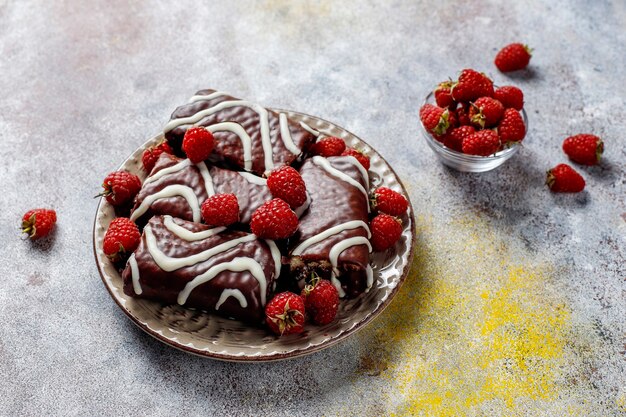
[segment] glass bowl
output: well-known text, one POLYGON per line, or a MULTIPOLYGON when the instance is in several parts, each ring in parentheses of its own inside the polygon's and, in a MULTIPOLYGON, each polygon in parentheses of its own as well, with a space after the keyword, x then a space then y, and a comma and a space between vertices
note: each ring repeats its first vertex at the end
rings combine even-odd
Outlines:
MULTIPOLYGON (((454 150, 445 146, 434 138, 425 128, 420 120, 421 131, 427 143, 443 164, 459 171, 466 172, 484 172, 492 170, 500 166, 514 155, 521 147, 520 143, 516 143, 490 156, 480 156, 465 154, 454 150)), ((422 104, 434 104, 434 95, 431 91, 422 104)), ((521 113, 526 129, 528 135, 528 121, 526 112, 522 108, 521 113)))

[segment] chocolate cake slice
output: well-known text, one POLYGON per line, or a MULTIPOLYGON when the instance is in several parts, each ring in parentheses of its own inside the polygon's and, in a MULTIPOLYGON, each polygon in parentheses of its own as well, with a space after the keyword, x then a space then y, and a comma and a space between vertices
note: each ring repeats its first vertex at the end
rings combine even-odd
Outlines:
POLYGON ((315 136, 301 125, 288 119, 285 113, 278 113, 251 102, 233 97, 225 93, 208 89, 198 91, 187 103, 177 108, 164 128, 165 137, 176 152, 180 152, 183 137, 187 129, 193 126, 204 126, 213 133, 216 140, 212 157, 214 161, 222 163, 237 170, 243 170, 262 175, 279 166, 292 164, 301 157, 315 140, 315 136))
POLYGON ((210 228, 205 225, 185 221, 168 216, 154 216, 144 228, 139 248, 130 256, 122 275, 125 293, 129 296, 154 300, 165 303, 197 308, 246 322, 260 323, 264 316, 264 307, 274 288, 274 283, 280 272, 280 253, 273 241, 259 239, 253 234, 221 228, 210 228))
POLYGON ((370 233, 368 225, 369 200, 368 196, 369 184, 368 173, 353 156, 343 156, 326 158, 316 156, 306 160, 299 171, 307 186, 311 201, 307 212, 302 216, 297 234, 290 241, 290 273, 302 284, 314 272, 323 277, 330 279, 337 288, 341 297, 354 297, 368 289, 373 284, 373 272, 369 263, 369 255, 371 248, 369 241, 370 233))

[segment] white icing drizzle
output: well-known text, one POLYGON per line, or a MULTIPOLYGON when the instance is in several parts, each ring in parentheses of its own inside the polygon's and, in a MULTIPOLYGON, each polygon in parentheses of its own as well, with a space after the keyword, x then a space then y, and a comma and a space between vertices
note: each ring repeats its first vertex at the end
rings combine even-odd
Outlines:
POLYGON ((295 144, 292 139, 287 118, 286 114, 280 112, 279 116, 279 120, 281 136, 283 142, 285 146, 291 153, 295 155, 300 155, 301 151, 295 144))
MULTIPOLYGON (((332 176, 340 180, 344 181, 357 188, 363 193, 367 202, 369 198, 368 194, 365 188, 357 181, 352 178, 346 174, 333 167, 328 159, 320 156, 314 156, 312 159, 313 163, 322 168, 332 176)), ((358 162, 355 158, 351 158, 354 159, 358 164, 358 162)), ((369 211, 369 202, 368 204, 368 213, 369 211)))
POLYGON ((158 180, 166 175, 181 171, 182 170, 191 165, 191 161, 188 159, 184 159, 184 160, 176 164, 166 168, 160 170, 151 176, 148 177, 144 182, 144 184, 157 181, 158 180))
POLYGON ((373 270, 370 264, 369 266, 369 263, 366 269, 367 279, 367 286, 366 293, 372 287, 373 283, 373 270))
POLYGON ((257 185, 267 186, 267 179, 260 177, 250 173, 244 172, 239 171, 238 174, 240 175, 250 183, 257 185))
POLYGON ((300 123, 301 127, 308 131, 310 133, 317 137, 318 136, 320 135, 320 132, 307 125, 307 124, 302 121, 300 123))
POLYGON ((247 172, 252 170, 252 140, 248 134, 240 124, 232 122, 223 122, 212 125, 205 127, 213 133, 219 131, 229 131, 237 135, 241 141, 243 149, 244 159, 244 168, 247 172))
POLYGON ((354 156, 347 156, 349 157, 345 160, 355 166, 357 169, 361 174, 365 181, 365 183, 369 185, 369 177, 368 172, 365 168, 354 156))
POLYGON ((178 237, 186 241, 191 242, 206 239, 211 236, 213 236, 220 233, 226 229, 226 227, 217 227, 202 231, 198 232, 193 232, 179 225, 173 221, 173 217, 169 215, 165 215, 163 222, 165 227, 171 232, 178 237))
POLYGON ((240 244, 253 241, 258 238, 254 235, 248 235, 228 241, 201 252, 192 255, 187 257, 177 258, 170 257, 164 254, 158 247, 156 239, 150 227, 146 225, 144 232, 147 247, 156 264, 164 271, 169 272, 176 270, 180 268, 193 265, 205 261, 218 254, 233 248, 240 244))
POLYGON ((135 254, 133 253, 128 260, 128 264, 130 265, 131 273, 133 288, 134 292, 138 295, 142 294, 142 289, 139 280, 139 271, 137 263, 135 258, 135 254))
POLYGON ((294 211, 297 217, 300 218, 308 208, 310 206, 311 200, 310 196, 308 192, 306 192, 306 199, 304 203, 300 206, 295 209, 294 211))
POLYGON ((223 101, 212 107, 202 110, 191 116, 170 120, 166 125, 164 129, 164 134, 182 125, 193 124, 212 114, 227 108, 242 106, 250 108, 258 113, 260 123, 262 144, 264 155, 265 170, 270 172, 274 167, 272 146, 269 127, 269 116, 267 110, 258 104, 243 100, 235 100, 231 101, 223 101))
POLYGON ((281 254, 277 246, 273 240, 266 239, 265 241, 268 245, 270 249, 274 263, 275 267, 275 274, 274 279, 278 279, 281 269, 281 254))
POLYGON ((209 197, 215 194, 212 178, 206 165, 204 162, 201 162, 197 164, 196 165, 203 179, 205 185, 205 189, 209 197))
POLYGON ((292 251, 292 255, 297 256, 302 254, 305 250, 314 245, 321 242, 329 237, 340 233, 346 230, 355 229, 361 227, 366 230, 369 238, 371 237, 370 229, 365 221, 354 220, 334 226, 322 232, 307 239, 301 243, 292 251))
POLYGON ((238 300, 241 307, 246 309, 247 305, 247 301, 245 297, 241 291, 237 289, 225 289, 220 296, 215 306, 215 310, 219 310, 220 306, 230 297, 234 297, 238 300))
POLYGON ((267 281, 263 269, 260 264, 251 258, 237 257, 231 261, 221 263, 210 268, 205 272, 195 277, 192 281, 188 282, 178 296, 177 301, 179 305, 184 305, 190 294, 196 287, 209 281, 222 272, 227 271, 238 272, 249 271, 259 284, 261 297, 261 304, 265 306, 267 287, 267 281))
POLYGON ((346 239, 333 246, 334 247, 330 250, 329 257, 332 267, 331 281, 338 291, 340 297, 345 297, 345 291, 341 288, 341 284, 337 277, 340 273, 338 269, 338 258, 342 252, 350 247, 365 244, 371 253, 372 249, 371 245, 368 239, 361 236, 346 239))
POLYGON ((203 101, 207 100, 207 101, 217 97, 230 95, 224 92, 216 91, 212 93, 207 95, 195 95, 190 98, 188 102, 189 103, 193 103, 199 101, 203 101))
POLYGON ((186 199, 192 211, 193 222, 201 222, 201 217, 200 206, 197 197, 194 192, 190 187, 178 184, 170 185, 155 193, 146 197, 139 206, 133 212, 129 218, 134 221, 145 213, 151 205, 153 203, 158 199, 179 196, 181 196, 186 199))

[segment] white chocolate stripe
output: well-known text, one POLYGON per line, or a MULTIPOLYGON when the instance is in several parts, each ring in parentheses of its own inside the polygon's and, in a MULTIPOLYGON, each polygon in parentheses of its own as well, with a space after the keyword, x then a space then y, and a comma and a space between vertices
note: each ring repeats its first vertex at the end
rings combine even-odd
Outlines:
POLYGON ((128 264, 130 265, 133 288, 135 294, 139 295, 143 292, 139 281, 140 275, 139 277, 139 272, 137 263, 135 258, 135 254, 133 253, 128 260, 128 264))
POLYGON ((163 271, 170 272, 185 267, 194 265, 198 263, 203 262, 218 254, 233 248, 240 244, 253 241, 258 238, 254 235, 248 235, 228 241, 201 252, 192 255, 187 257, 177 258, 170 257, 164 254, 158 247, 156 239, 150 227, 146 225, 144 232, 147 248, 155 262, 163 271))
POLYGON ((295 155, 300 155, 301 151, 295 144, 292 139, 287 118, 286 114, 280 112, 279 117, 279 122, 280 126, 281 138, 285 146, 291 153, 295 155))
POLYGON ((192 291, 198 286, 208 282, 222 272, 227 271, 238 272, 249 271, 259 283, 261 299, 261 304, 265 306, 267 286, 267 281, 263 269, 259 263, 250 258, 238 257, 229 262, 225 262, 215 265, 202 274, 195 277, 192 281, 188 282, 178 296, 177 301, 179 305, 184 305, 192 291))
POLYGON ((301 121, 300 123, 301 127, 308 131, 310 133, 317 137, 318 136, 320 135, 320 132, 307 125, 307 124, 301 121))
POLYGON ((369 184, 369 178, 368 171, 363 166, 355 157, 350 155, 346 160, 347 161, 354 165, 361 174, 366 184, 370 185, 369 184))
POLYGON ((153 203, 159 199, 180 196, 186 199, 192 211, 193 222, 201 222, 201 214, 198 199, 193 190, 189 187, 178 184, 170 185, 155 193, 146 197, 139 206, 133 212, 129 218, 134 221, 144 214, 153 203))
POLYGON ((215 306, 215 310, 219 310, 220 306, 230 297, 233 297, 238 300, 241 307, 246 309, 247 305, 247 301, 245 297, 241 291, 237 289, 225 289, 220 296, 215 306))
POLYGON ((373 270, 370 264, 369 266, 369 263, 366 269, 367 279, 367 286, 366 293, 372 287, 373 283, 373 270))
POLYGON ((205 163, 201 162, 197 164, 196 165, 203 179, 205 185, 205 189, 209 197, 215 194, 211 175, 205 163))
MULTIPOLYGON (((338 179, 346 182, 352 185, 357 188, 363 193, 365 197, 367 202, 369 198, 367 192, 363 186, 357 181, 352 178, 346 174, 333 167, 330 162, 326 158, 319 156, 313 156, 312 160, 314 164, 322 168, 332 176, 338 179)), ((369 202, 368 204, 368 212, 369 210, 369 202)))
POLYGON ((329 254, 329 259, 331 263, 332 267, 331 281, 338 291, 340 297, 345 297, 345 291, 341 288, 341 284, 337 277, 340 273, 338 269, 338 259, 341 253, 350 247, 360 245, 366 245, 371 253, 372 249, 371 245, 368 239, 362 236, 358 236, 344 240, 333 246, 329 254))
POLYGON ((244 172, 239 171, 238 173, 245 179, 250 183, 257 185, 267 186, 267 179, 260 177, 250 173, 244 172))
POLYGON ((268 245, 270 249, 275 267, 275 274, 274 279, 277 280, 280 274, 281 268, 281 254, 277 246, 273 240, 266 239, 265 241, 268 245))
POLYGON ((199 101, 207 101, 217 97, 230 95, 224 92, 216 91, 212 93, 207 95, 195 95, 190 98, 188 102, 189 103, 193 103, 199 101))
POLYGON ((171 232, 178 237, 186 241, 191 242, 206 239, 209 237, 216 235, 227 229, 225 227, 217 227, 202 231, 198 232, 193 232, 181 226, 174 222, 172 216, 166 215, 163 222, 165 227, 171 232))
POLYGON ((310 196, 308 192, 306 192, 306 199, 304 203, 300 206, 295 209, 294 211, 297 217, 300 218, 308 208, 310 206, 311 200, 310 196))
POLYGON ((307 239, 301 243, 292 251, 292 255, 297 256, 302 254, 307 249, 312 246, 325 240, 331 236, 338 234, 346 230, 355 229, 361 227, 366 230, 369 238, 371 237, 370 229, 364 221, 354 220, 334 226, 322 232, 307 239))
POLYGON ((144 184, 157 181, 166 175, 181 171, 187 167, 191 166, 191 161, 188 159, 184 159, 184 160, 176 164, 166 168, 160 170, 151 176, 148 177, 144 182, 144 184))
POLYGON ((229 131, 237 135, 241 141, 243 150, 244 158, 244 168, 247 172, 252 170, 252 140, 248 134, 240 124, 232 122, 223 122, 212 125, 205 127, 213 133, 219 131, 229 131))

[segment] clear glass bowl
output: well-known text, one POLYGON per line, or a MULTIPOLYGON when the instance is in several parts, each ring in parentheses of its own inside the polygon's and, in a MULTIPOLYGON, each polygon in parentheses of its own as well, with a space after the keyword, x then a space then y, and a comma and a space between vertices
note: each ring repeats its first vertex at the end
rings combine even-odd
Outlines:
MULTIPOLYGON (((456 151, 445 146, 434 138, 424 127, 420 120, 421 131, 429 146, 435 153, 442 163, 456 170, 464 172, 484 172, 492 170, 500 166, 515 154, 519 149, 521 145, 517 143, 494 154, 486 157, 466 154, 456 151)), ((431 91, 426 97, 422 105, 430 103, 435 104, 434 95, 431 91)), ((528 135, 528 121, 526 112, 522 108, 521 113, 526 129, 528 135)))

